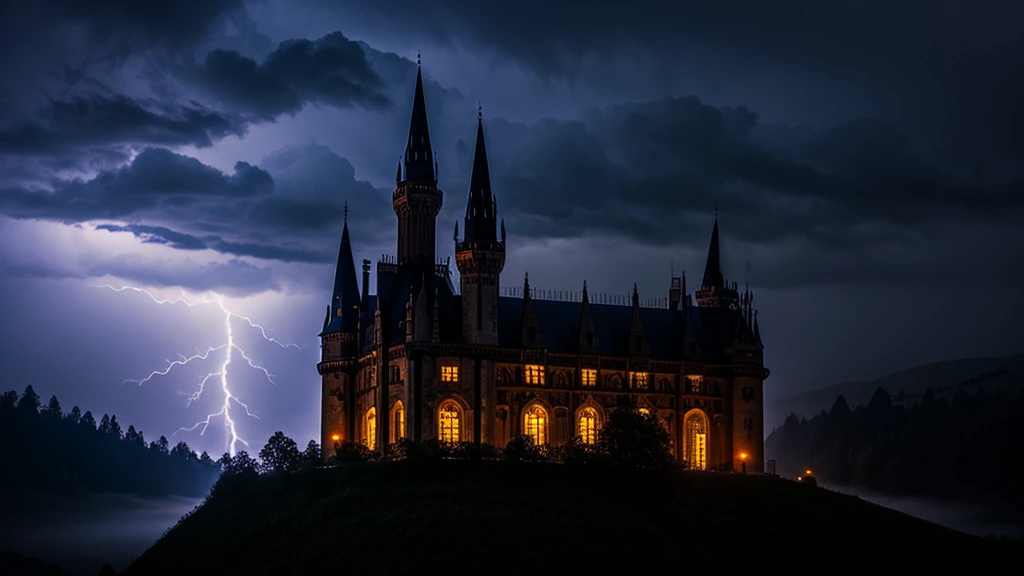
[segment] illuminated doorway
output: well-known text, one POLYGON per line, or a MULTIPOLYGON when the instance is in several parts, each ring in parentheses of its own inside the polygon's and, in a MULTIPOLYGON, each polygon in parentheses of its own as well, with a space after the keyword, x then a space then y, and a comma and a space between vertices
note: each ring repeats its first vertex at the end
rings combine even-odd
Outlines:
POLYGON ((438 427, 439 425, 438 437, 440 441, 448 443, 461 442, 461 411, 454 401, 449 400, 442 404, 438 416, 438 427))
POLYGON ((690 469, 699 470, 707 470, 708 437, 709 429, 707 416, 701 410, 695 409, 686 414, 684 421, 685 438, 684 445, 684 458, 689 465, 690 469))
POLYGON ((524 430, 525 434, 533 439, 535 445, 541 445, 546 444, 547 437, 546 432, 548 416, 547 412, 542 406, 534 404, 525 411, 524 416, 524 430))
POLYGON ((375 449, 376 443, 376 412, 375 407, 371 407, 366 411, 364 423, 364 441, 367 447, 372 450, 375 449))

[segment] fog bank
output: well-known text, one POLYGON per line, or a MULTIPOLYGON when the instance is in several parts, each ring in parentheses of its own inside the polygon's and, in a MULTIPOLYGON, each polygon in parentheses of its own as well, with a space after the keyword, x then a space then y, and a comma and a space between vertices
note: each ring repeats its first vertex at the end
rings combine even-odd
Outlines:
POLYGON ((6 495, 0 505, 4 511, 0 520, 0 548, 31 557, 37 557, 46 562, 86 576, 94 576, 107 561, 119 572, 157 540, 170 527, 203 500, 195 498, 172 497, 159 499, 117 494, 102 494, 75 498, 38 495, 6 495))
POLYGON ((896 496, 884 494, 879 494, 849 486, 836 486, 822 484, 822 486, 836 492, 857 496, 866 501, 953 529, 970 534, 981 536, 993 535, 999 537, 1003 536, 1017 540, 1024 540, 1024 523, 997 519, 993 511, 982 506, 932 498, 920 497, 896 496))

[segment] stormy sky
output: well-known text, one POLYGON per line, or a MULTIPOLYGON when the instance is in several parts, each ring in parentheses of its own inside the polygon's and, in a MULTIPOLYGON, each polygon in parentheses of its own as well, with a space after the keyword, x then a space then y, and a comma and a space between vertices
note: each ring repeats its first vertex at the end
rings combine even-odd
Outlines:
POLYGON ((219 415, 207 430, 177 431, 222 410, 222 378, 210 378, 200 398, 191 399, 206 374, 221 371, 230 323, 234 354, 225 382, 251 414, 231 403, 241 437, 259 446, 276 429, 304 441, 315 436, 319 420, 318 333, 328 298, 346 201, 357 260, 395 253, 395 219, 389 195, 408 129, 418 50, 422 51, 432 142, 437 149, 445 204, 438 221, 438 255, 452 256, 451 233, 466 199, 478 107, 482 104, 492 180, 510 241, 502 285, 520 286, 525 272, 537 288, 602 292, 665 298, 671 269, 686 270, 690 292, 701 276, 717 202, 727 276, 753 290, 765 341, 769 398, 852 379, 867 379, 926 361, 1024 351, 1024 257, 1024 107, 1024 5, 1016 0, 776 1, 554 3, 529 0, 516 3, 292 0, 110 1, 44 0, 0 5, 0 382, 5 390, 33 384, 40 393, 135 426, 219 454, 229 440, 219 415), (212 347, 218 350, 142 383, 132 382, 212 347), (103 287, 146 287, 160 300, 188 296, 193 305, 157 303, 144 293, 103 287))

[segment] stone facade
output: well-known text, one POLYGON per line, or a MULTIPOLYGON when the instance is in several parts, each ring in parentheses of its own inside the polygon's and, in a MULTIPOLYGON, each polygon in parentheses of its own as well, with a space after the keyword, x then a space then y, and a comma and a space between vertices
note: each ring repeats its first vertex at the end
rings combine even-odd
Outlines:
POLYGON ((704 276, 693 306, 682 275, 671 279, 667 308, 642 307, 635 286, 631 305, 592 303, 585 284, 578 302, 538 299, 525 278, 521 297, 500 296, 499 284, 505 261, 505 232, 490 185, 481 118, 462 238, 455 226, 455 258, 459 273, 459 290, 453 284, 449 261, 438 264, 434 253, 436 218, 442 202, 428 131, 421 74, 417 75, 411 128, 404 161, 399 167, 392 201, 398 224, 398 255, 378 261, 375 295, 368 289, 370 262, 363 260, 362 292, 358 285, 346 217, 332 298, 322 332, 322 357, 316 368, 322 376, 322 443, 326 460, 337 443, 357 440, 376 450, 402 438, 482 443, 502 447, 514 436, 527 435, 544 444, 562 445, 575 436, 591 443, 609 412, 628 404, 655 414, 668 430, 676 458, 698 469, 763 471, 763 384, 768 374, 752 295, 727 282, 720 268, 718 223, 715 219, 704 276))

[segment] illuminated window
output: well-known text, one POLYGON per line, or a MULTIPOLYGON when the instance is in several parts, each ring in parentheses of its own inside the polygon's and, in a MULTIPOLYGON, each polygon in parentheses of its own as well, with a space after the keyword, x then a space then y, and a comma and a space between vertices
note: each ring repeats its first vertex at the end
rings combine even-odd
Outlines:
POLYGON ((691 469, 702 470, 707 469, 707 444, 708 428, 707 417, 698 410, 693 410, 685 417, 684 428, 685 432, 684 457, 688 462, 691 469))
POLYGON ((630 372, 630 379, 631 387, 635 389, 646 389, 648 384, 648 374, 644 372, 630 372))
POLYGON ((457 442, 461 441, 460 429, 461 419, 461 411, 454 401, 447 401, 441 406, 438 416, 438 436, 440 441, 445 442, 457 442))
POLYGON ((648 408, 644 407, 639 407, 638 410, 639 413, 644 415, 648 415, 650 414, 650 410, 648 408))
POLYGON ((584 444, 596 444, 598 425, 598 417, 597 412, 592 408, 588 407, 583 409, 580 413, 578 425, 578 434, 584 444))
POLYGON ((443 382, 447 382, 458 383, 458 366, 441 366, 441 379, 443 382))
POLYGON ((581 381, 581 385, 591 387, 596 385, 597 377, 597 370, 593 369, 582 369, 580 375, 581 381))
POLYGON ((364 420, 364 442, 369 449, 375 449, 376 443, 376 412, 375 407, 371 407, 366 412, 364 420))
POLYGON ((405 438, 405 417, 404 406, 401 401, 398 401, 393 410, 393 428, 391 438, 393 442, 405 438))
POLYGON ((704 387, 703 378, 700 376, 687 376, 688 388, 688 393, 693 394, 703 394, 704 387))
POLYGON ((524 368, 524 379, 527 384, 536 385, 543 385, 545 379, 544 366, 540 365, 526 365, 524 368))
POLYGON ((533 439, 535 445, 541 445, 545 444, 547 439, 546 432, 548 417, 546 410, 542 407, 535 404, 526 410, 524 414, 524 430, 525 434, 533 439))

